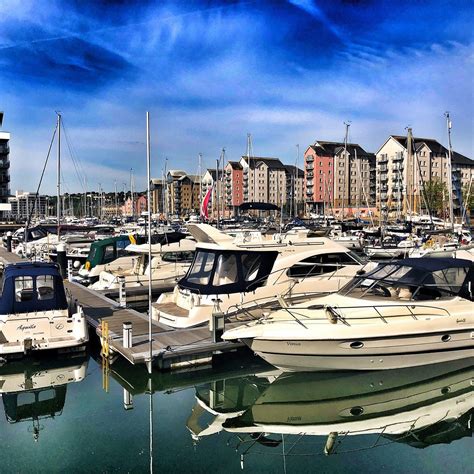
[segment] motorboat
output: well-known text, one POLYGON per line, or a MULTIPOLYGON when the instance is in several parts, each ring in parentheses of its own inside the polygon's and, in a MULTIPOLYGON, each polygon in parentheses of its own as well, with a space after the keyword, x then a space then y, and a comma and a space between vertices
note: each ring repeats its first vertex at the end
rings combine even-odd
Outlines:
POLYGON ((222 335, 225 340, 240 340, 268 362, 286 371, 337 370, 373 370, 403 368, 472 357, 474 346, 474 321, 473 302, 474 264, 471 260, 457 259, 408 258, 400 261, 379 264, 375 269, 359 274, 336 294, 318 298, 275 311, 255 322, 251 322, 229 330, 222 335))
POLYGON ((73 279, 86 286, 97 281, 102 271, 117 270, 131 266, 133 261, 133 255, 128 253, 126 249, 134 240, 133 236, 125 235, 120 235, 109 238, 96 241, 92 243, 86 260, 79 270, 77 276, 73 279))
POLYGON ((39 440, 40 433, 44 426, 46 420, 53 419, 61 414, 64 409, 68 384, 81 382, 87 375, 88 358, 83 354, 75 354, 74 356, 64 357, 51 360, 25 360, 12 362, 0 367, 0 396, 3 403, 6 419, 9 424, 24 423, 31 423, 28 429, 32 434, 35 442, 39 440))
POLYGON ((6 357, 15 354, 21 354, 33 351, 41 351, 49 349, 70 350, 84 345, 88 340, 88 332, 86 319, 81 307, 70 305, 67 300, 62 277, 56 264, 34 262, 12 264, 5 268, 2 280, 2 294, 0 300, 0 357, 6 357))
POLYGON ((129 257, 116 259, 113 266, 105 268, 99 275, 99 279, 90 287, 95 290, 106 290, 119 289, 122 280, 127 288, 139 287, 148 285, 149 274, 151 268, 152 284, 155 288, 159 287, 166 291, 174 287, 177 281, 185 275, 192 261, 196 244, 194 240, 186 238, 174 243, 162 245, 158 244, 152 244, 152 253, 151 266, 148 260, 148 244, 130 244, 125 249, 129 254, 133 254, 134 258, 130 261, 129 257))
POLYGON ((346 248, 326 238, 307 238, 308 230, 264 236, 255 232, 241 234, 234 238, 206 224, 189 225, 190 231, 198 241, 194 258, 189 270, 170 293, 163 293, 153 305, 153 318, 166 325, 177 328, 186 328, 209 323, 215 310, 228 316, 251 317, 255 311, 260 316, 262 311, 279 305, 278 299, 282 294, 289 301, 303 301, 315 295, 335 292, 344 286, 366 263, 346 248))

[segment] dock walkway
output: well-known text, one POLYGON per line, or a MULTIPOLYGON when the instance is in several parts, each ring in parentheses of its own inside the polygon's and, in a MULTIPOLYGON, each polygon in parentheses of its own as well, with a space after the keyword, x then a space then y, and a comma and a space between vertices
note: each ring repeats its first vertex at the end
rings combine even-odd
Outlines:
MULTIPOLYGON (((107 321, 109 329, 110 348, 133 364, 145 363, 149 358, 149 321, 147 316, 129 308, 121 308, 117 302, 75 282, 65 281, 65 287, 70 294, 83 308, 88 324, 95 330, 97 335, 101 337, 101 321, 107 321), (123 322, 132 322, 133 339, 131 348, 124 348, 123 343, 123 322)), ((187 329, 172 329, 163 325, 156 321, 152 321, 152 346, 153 364, 161 369, 170 369, 197 364, 210 359, 213 354, 235 350, 243 345, 229 342, 213 342, 212 335, 207 326, 187 329)), ((0 260, 5 264, 17 263, 25 260, 15 254, 9 252, 0 246, 0 260)), ((237 324, 226 325, 230 328, 237 324)))

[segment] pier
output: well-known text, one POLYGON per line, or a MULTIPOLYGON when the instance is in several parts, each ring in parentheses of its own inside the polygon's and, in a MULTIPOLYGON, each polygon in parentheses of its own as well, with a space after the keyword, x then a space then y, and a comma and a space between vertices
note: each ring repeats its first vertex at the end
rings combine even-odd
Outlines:
MULTIPOLYGON (((109 346, 113 353, 118 354, 133 364, 145 364, 149 358, 149 321, 147 316, 129 308, 120 307, 117 302, 77 283, 65 280, 64 284, 67 292, 82 307, 89 325, 96 333, 98 337, 102 337, 101 328, 102 321, 107 322, 109 333, 109 346), (128 348, 124 347, 123 326, 126 322, 132 324, 132 345, 128 348)), ((208 326, 185 329, 173 329, 165 326, 156 321, 152 321, 152 348, 153 366, 163 370, 171 370, 200 365, 208 363, 212 360, 213 355, 236 350, 244 344, 225 342, 214 342, 212 334, 208 326)), ((20 257, 0 247, 0 261, 6 265, 26 261, 20 257)), ((240 323, 232 323, 225 326, 230 328, 240 323)))

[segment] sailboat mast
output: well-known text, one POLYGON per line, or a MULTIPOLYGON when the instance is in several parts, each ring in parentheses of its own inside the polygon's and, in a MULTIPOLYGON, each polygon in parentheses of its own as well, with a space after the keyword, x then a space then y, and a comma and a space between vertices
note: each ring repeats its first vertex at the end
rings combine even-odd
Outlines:
POLYGON ((199 185, 199 201, 198 199, 199 205, 199 210, 201 206, 202 196, 202 153, 199 153, 198 156, 198 165, 199 185))
POLYGON ((344 122, 345 128, 344 149, 344 154, 343 158, 344 162, 344 174, 343 183, 342 204, 342 220, 344 220, 345 206, 345 198, 347 182, 348 181, 347 176, 347 148, 348 132, 350 124, 350 122, 344 122))
POLYGON ((448 188, 450 220, 451 228, 454 229, 454 207, 453 202, 454 198, 452 178, 452 152, 451 133, 452 123, 450 119, 450 112, 445 112, 448 136, 448 161, 447 172, 448 188))
POLYGON ((57 125, 58 131, 57 154, 57 233, 58 241, 59 243, 60 231, 61 209, 61 202, 60 198, 61 190, 61 134, 61 114, 57 111, 57 125))

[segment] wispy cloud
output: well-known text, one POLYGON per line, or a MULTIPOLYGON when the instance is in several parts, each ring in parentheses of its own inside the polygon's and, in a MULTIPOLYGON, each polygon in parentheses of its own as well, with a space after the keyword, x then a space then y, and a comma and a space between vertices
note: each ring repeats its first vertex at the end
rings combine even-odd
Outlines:
MULTIPOLYGON (((465 107, 472 99, 472 38, 454 29, 453 24, 464 25, 468 12, 458 7, 441 30, 430 33, 434 19, 440 15, 438 9, 407 3, 408 17, 418 18, 417 28, 424 33, 415 42, 404 28, 402 16, 378 3, 300 2, 203 3, 197 1, 188 3, 120 3, 112 8, 100 3, 65 4, 51 1, 39 11, 23 1, 17 12, 0 15, 0 44, 13 46, 0 52, 2 108, 6 113, 4 126, 12 131, 12 187, 34 187, 54 124, 54 110, 61 110, 79 157, 83 160, 90 184, 99 181, 106 187, 126 177, 131 166, 136 170, 138 185, 145 186, 144 110, 151 111, 153 172, 160 174, 166 156, 178 167, 196 172, 198 152, 204 153, 205 164, 211 165, 223 145, 232 160, 244 153, 246 132, 253 133, 255 153, 276 156, 293 163, 296 142, 303 148, 317 138, 342 140, 345 120, 352 120, 351 138, 373 152, 390 133, 401 133, 409 122, 417 134, 444 140, 443 111, 450 110, 453 116, 455 149, 472 156, 472 108, 465 107)), ((47 179, 47 189, 54 189, 54 172, 47 179)))

